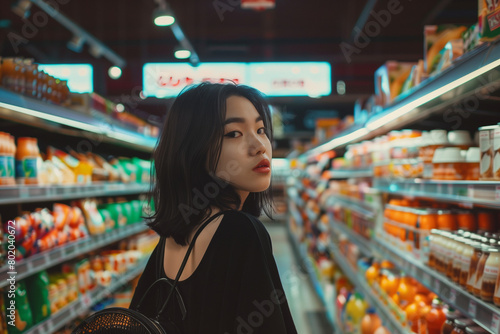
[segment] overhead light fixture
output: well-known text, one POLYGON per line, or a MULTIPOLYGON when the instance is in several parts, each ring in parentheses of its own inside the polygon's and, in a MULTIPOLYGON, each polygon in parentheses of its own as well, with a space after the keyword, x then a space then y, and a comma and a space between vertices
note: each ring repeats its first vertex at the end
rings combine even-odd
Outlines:
POLYGON ((175 21, 175 19, 171 13, 166 10, 162 9, 155 9, 153 13, 153 20, 155 25, 158 26, 168 26, 172 25, 175 21))
POLYGON ((69 49, 77 53, 79 53, 82 51, 85 40, 82 36, 79 36, 75 35, 67 44, 68 49, 69 49))
POLYGON ((117 66, 113 66, 109 68, 108 73, 109 77, 115 80, 120 78, 122 74, 122 71, 120 67, 117 66))
POLYGON ((176 51, 175 49, 174 55, 176 59, 186 59, 191 57, 191 51, 186 49, 177 49, 176 51))
POLYGON ((11 8, 14 13, 23 18, 25 18, 29 17, 32 4, 30 0, 18 0, 13 4, 11 8))

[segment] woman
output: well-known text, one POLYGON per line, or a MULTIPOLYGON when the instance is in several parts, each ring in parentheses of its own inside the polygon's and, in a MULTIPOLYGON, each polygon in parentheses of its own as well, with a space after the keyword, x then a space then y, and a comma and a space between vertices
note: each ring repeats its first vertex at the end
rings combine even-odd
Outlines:
MULTIPOLYGON (((174 280, 193 236, 203 222, 213 219, 199 234, 178 283, 178 289, 187 311, 184 321, 178 299, 170 302, 161 320, 171 319, 184 333, 248 334, 253 333, 297 333, 294 325, 272 253, 271 241, 265 228, 257 218, 263 209, 270 217, 271 192, 272 126, 269 108, 260 93, 252 88, 240 85, 203 83, 185 90, 177 97, 166 119, 164 128, 153 156, 156 174, 153 196, 156 211, 148 225, 161 236, 136 289, 130 308, 135 308, 147 288, 158 278, 163 277, 174 280)), ((165 287, 155 302, 150 301, 141 306, 141 312, 151 315, 159 308, 167 293, 165 287)))

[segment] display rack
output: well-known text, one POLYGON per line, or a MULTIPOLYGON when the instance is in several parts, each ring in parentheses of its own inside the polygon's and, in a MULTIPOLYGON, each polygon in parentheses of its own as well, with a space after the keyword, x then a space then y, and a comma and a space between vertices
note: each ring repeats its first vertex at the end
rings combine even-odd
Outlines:
POLYGON ((335 316, 333 312, 334 298, 333 294, 333 290, 324 291, 318 278, 314 263, 312 261, 309 257, 307 253, 306 245, 298 241, 296 236, 292 233, 290 228, 288 228, 288 235, 294 251, 299 258, 302 265, 303 269, 307 274, 318 296, 326 310, 328 320, 335 330, 335 333, 341 333, 337 325, 335 320, 335 316))
POLYGON ((64 127, 70 131, 66 132, 74 136, 85 137, 96 134, 100 136, 99 138, 106 142, 140 150, 150 153, 156 144, 157 138, 144 136, 139 134, 135 131, 95 110, 91 110, 87 113, 77 111, 21 95, 11 91, 0 88, 0 117, 9 120, 26 124, 51 131, 64 127))
POLYGON ((371 242, 348 227, 345 224, 334 219, 331 213, 328 213, 330 226, 331 226, 333 230, 336 230, 348 236, 349 240, 353 242, 359 249, 362 253, 364 255, 369 257, 373 255, 371 242))
POLYGON ((370 205, 364 202, 357 199, 347 197, 339 195, 330 195, 326 201, 327 205, 338 203, 342 204, 342 206, 349 208, 359 213, 367 218, 372 218, 376 215, 376 210, 370 205))
POLYGON ((462 204, 469 206, 479 206, 500 209, 500 182, 496 181, 438 181, 417 179, 411 180, 395 180, 376 178, 374 181, 374 187, 382 192, 417 197, 421 197, 431 199, 438 201, 462 204))
POLYGON ((389 244, 386 241, 375 238, 374 243, 377 252, 389 259, 401 270, 420 281, 422 284, 435 293, 447 303, 457 309, 465 315, 470 318, 492 333, 496 334, 500 334, 500 309, 494 305, 483 301, 465 290, 447 277, 433 270, 414 258, 389 244))
POLYGON ((329 150, 339 149, 351 143, 369 139, 396 129, 400 129, 410 124, 426 118, 435 113, 441 112, 447 108, 477 93, 479 87, 496 89, 500 80, 500 73, 497 69, 500 65, 500 42, 485 43, 474 50, 467 53, 458 59, 448 68, 442 72, 426 80, 417 86, 397 98, 395 102, 380 112, 370 115, 366 123, 356 125, 344 131, 327 143, 318 146, 300 156, 312 161, 313 156, 329 150))
MULTIPOLYGON (((118 241, 147 230, 147 225, 140 223, 127 225, 103 234, 88 237, 53 249, 27 258, 16 262, 15 268, 16 276, 16 280, 20 280, 40 271, 62 263, 63 262, 95 250, 118 241)), ((9 278, 9 266, 5 265, 0 270, 0 288, 8 285, 7 279, 9 278)))
POLYGON ((0 205, 46 201, 54 201, 93 197, 114 196, 132 195, 146 193, 149 189, 150 184, 131 183, 127 184, 102 182, 104 183, 94 183, 87 185, 61 185, 39 186, 30 186, 26 185, 18 186, 2 186, 0 189, 0 205))
POLYGON ((80 295, 77 300, 69 304, 46 320, 36 325, 27 331, 26 334, 41 334, 52 333, 58 330, 66 324, 83 315, 89 311, 92 306, 96 304, 110 294, 126 284, 131 280, 141 274, 146 266, 149 257, 144 257, 135 265, 123 275, 113 278, 109 286, 104 287, 100 286, 87 293, 80 295))
POLYGON ((342 270, 342 271, 363 295, 367 300, 371 306, 375 308, 384 325, 391 333, 406 334, 412 334, 412 332, 400 324, 394 317, 382 302, 374 293, 371 287, 366 283, 364 278, 359 276, 345 259, 345 257, 333 243, 330 247, 331 252, 335 261, 342 270))

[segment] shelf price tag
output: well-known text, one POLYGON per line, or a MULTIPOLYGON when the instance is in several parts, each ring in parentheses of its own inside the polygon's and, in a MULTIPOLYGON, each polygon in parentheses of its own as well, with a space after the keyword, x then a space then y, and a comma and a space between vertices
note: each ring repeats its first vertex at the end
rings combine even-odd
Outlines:
POLYGON ((453 195, 453 191, 454 189, 453 184, 448 184, 448 193, 449 195, 453 195))
POLYGON ((450 292, 450 298, 449 298, 451 303, 453 304, 456 303, 457 295, 457 293, 455 289, 451 289, 450 292))
POLYGON ((496 186, 495 196, 495 200, 498 201, 500 200, 500 186, 496 186))
POLYGON ((430 287, 431 283, 431 278, 430 274, 426 273, 424 273, 423 276, 423 283, 426 287, 430 287))
POLYGON ((438 194, 442 194, 442 185, 443 184, 439 183, 437 185, 437 192, 438 194))
POLYGON ((434 282, 434 287, 436 294, 439 294, 441 290, 441 285, 439 280, 437 279, 435 279, 434 282))
POLYGON ((472 185, 468 185, 467 190, 467 197, 472 198, 474 198, 474 186, 472 185))
POLYGON ((475 318, 476 316, 477 308, 477 304, 474 300, 470 300, 469 304, 468 311, 470 317, 475 318))
POLYGON ((499 333, 500 329, 500 316, 497 314, 493 314, 492 318, 491 327, 493 332, 495 333, 499 333))
POLYGON ((83 304, 85 308, 90 308, 91 306, 91 300, 90 296, 86 293, 85 293, 83 294, 82 294, 81 298, 82 304, 83 304))

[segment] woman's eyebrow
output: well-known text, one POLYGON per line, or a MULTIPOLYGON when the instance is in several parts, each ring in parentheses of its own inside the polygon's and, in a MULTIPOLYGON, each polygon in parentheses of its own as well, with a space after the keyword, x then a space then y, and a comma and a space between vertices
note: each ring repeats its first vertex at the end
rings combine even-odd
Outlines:
MULTIPOLYGON (((229 118, 225 120, 224 125, 226 125, 232 123, 244 123, 246 122, 245 118, 235 117, 233 118, 229 118)), ((260 122, 258 121, 263 121, 263 120, 262 116, 258 116, 255 121, 255 123, 260 122)))

